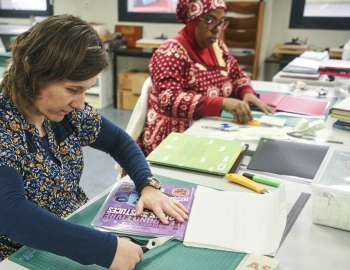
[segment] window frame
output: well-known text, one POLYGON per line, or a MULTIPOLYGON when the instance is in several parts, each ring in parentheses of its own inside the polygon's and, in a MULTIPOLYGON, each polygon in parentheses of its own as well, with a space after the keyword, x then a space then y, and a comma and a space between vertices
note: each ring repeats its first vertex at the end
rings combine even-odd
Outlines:
POLYGON ((292 4, 289 28, 307 29, 332 30, 350 30, 350 13, 348 17, 303 17, 304 8, 306 0, 292 0, 292 4))

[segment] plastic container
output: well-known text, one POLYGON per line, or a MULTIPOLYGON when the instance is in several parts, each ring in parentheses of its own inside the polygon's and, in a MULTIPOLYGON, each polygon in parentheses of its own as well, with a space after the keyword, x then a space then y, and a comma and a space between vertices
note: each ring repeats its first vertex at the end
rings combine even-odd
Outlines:
POLYGON ((344 45, 343 50, 342 56, 342 60, 350 60, 350 38, 349 41, 344 45))
POLYGON ((327 153, 311 185, 313 192, 313 222, 319 224, 327 226, 350 231, 350 148, 344 147, 331 147, 327 153))

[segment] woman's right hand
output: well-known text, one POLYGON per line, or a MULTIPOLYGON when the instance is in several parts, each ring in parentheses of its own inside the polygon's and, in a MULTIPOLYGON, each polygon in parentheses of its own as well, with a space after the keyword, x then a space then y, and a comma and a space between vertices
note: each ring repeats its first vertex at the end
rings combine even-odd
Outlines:
POLYGON ((239 124, 245 124, 249 121, 253 120, 253 117, 250 110, 249 105, 245 102, 237 99, 231 98, 224 98, 221 109, 224 110, 233 115, 234 122, 238 123, 239 124))
POLYGON ((142 260, 143 256, 143 252, 140 246, 131 242, 130 240, 123 238, 118 237, 118 245, 116 253, 113 261, 110 267, 110 270, 130 270, 135 268, 136 264, 142 260))

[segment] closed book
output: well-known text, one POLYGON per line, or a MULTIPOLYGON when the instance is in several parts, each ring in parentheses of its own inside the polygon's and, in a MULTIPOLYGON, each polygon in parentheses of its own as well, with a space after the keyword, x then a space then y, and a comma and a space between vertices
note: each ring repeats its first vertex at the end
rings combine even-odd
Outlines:
POLYGON ((339 102, 332 106, 331 111, 330 109, 330 113, 333 117, 333 113, 335 115, 345 116, 350 117, 350 96, 339 101, 339 102))
MULTIPOLYGON (((111 191, 95 217, 91 223, 97 230, 108 231, 123 234, 129 234, 134 235, 155 237, 168 236, 175 236, 176 239, 181 240, 184 238, 185 231, 187 224, 187 219, 183 222, 179 222, 167 215, 170 224, 164 225, 155 215, 152 211, 145 209, 141 216, 136 216, 136 206, 139 196, 132 181, 123 181, 116 184, 111 191)), ((181 202, 188 210, 190 212, 194 197, 195 188, 186 186, 182 186, 162 185, 161 191, 173 200, 181 202)))
POLYGON ((338 120, 338 122, 337 120, 334 124, 333 122, 333 128, 341 129, 342 130, 346 130, 350 131, 350 123, 346 122, 343 122, 338 120))
POLYGON ((203 137, 181 133, 171 132, 156 148, 145 159, 151 163, 198 171, 220 175, 224 175, 228 173, 244 147, 244 143, 237 140, 227 140, 216 138, 203 137))

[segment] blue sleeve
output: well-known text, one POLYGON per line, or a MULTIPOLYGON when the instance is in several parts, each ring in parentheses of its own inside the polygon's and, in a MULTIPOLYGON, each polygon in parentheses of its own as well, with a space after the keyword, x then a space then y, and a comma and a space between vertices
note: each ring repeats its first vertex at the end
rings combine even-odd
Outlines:
POLYGON ((114 258, 117 248, 117 236, 78 225, 62 219, 32 203, 25 198, 25 193, 21 174, 15 168, 0 165, 0 234, 9 238, 14 241, 34 248, 51 252, 61 256, 67 257, 82 264, 96 264, 104 267, 109 268, 114 258))
POLYGON ((100 131, 97 138, 95 142, 90 145, 92 147, 108 153, 115 161, 119 163, 122 168, 127 172, 130 177, 134 182, 136 186, 137 191, 140 193, 146 182, 148 176, 152 176, 151 171, 145 158, 139 147, 136 143, 127 133, 117 126, 102 116, 102 122, 100 131))

